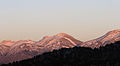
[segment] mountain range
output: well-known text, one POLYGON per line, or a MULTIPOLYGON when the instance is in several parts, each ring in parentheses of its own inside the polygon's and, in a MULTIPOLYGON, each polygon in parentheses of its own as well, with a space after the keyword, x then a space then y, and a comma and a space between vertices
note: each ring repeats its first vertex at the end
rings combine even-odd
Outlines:
POLYGON ((34 57, 34 56, 39 55, 46 52, 50 52, 54 50, 57 50, 63 48, 71 48, 75 46, 88 47, 94 48, 98 48, 102 46, 106 46, 104 45, 109 44, 116 42, 116 41, 120 41, 120 29, 116 30, 110 31, 101 37, 88 41, 84 42, 80 41, 65 33, 60 33, 56 35, 52 36, 48 36, 42 37, 44 38, 39 41, 25 40, 16 41, 6 40, 5 40, 0 43, 0 64, 5 64, 13 62, 22 60, 34 57))
POLYGON ((77 44, 81 44, 84 43, 80 41, 67 34, 63 33, 59 33, 59 34, 52 36, 48 36, 42 37, 44 38, 39 41, 25 40, 15 41, 17 42, 9 40, 5 40, 0 43, 0 64, 4 64, 13 62, 22 60, 34 57, 35 56, 41 54, 45 52, 51 52, 49 51, 57 50, 61 48, 71 48, 77 45, 77 44))

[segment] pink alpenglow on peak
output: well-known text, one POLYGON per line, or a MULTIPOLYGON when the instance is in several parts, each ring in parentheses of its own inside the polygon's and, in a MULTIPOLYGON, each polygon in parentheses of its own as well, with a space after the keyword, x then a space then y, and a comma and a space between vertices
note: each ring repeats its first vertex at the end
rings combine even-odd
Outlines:
POLYGON ((65 33, 60 33, 55 36, 71 36, 65 33))
POLYGON ((17 43, 15 41, 7 40, 3 40, 0 44, 7 45, 5 46, 10 46, 14 44, 15 43, 17 43))
POLYGON ((120 29, 118 29, 116 30, 110 31, 104 35, 96 39, 85 42, 80 46, 82 46, 86 47, 99 48, 101 46, 105 46, 106 44, 110 44, 116 42, 116 41, 120 41, 120 29))

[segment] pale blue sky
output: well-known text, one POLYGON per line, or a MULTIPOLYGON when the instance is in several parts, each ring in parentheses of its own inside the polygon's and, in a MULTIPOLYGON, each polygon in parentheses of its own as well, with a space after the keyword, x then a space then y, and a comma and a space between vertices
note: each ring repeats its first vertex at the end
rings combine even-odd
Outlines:
POLYGON ((76 38, 80 40, 85 41, 96 38, 104 34, 108 31, 120 28, 120 0, 0 0, 0 40, 28 40, 26 39, 35 40, 40 40, 43 36, 50 35, 50 36, 59 33, 66 33, 71 35, 76 38))

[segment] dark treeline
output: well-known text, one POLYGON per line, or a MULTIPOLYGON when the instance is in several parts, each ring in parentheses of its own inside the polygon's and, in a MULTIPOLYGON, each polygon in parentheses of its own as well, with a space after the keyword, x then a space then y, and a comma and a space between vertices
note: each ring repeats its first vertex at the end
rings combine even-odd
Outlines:
POLYGON ((120 42, 115 42, 117 43, 106 45, 105 47, 101 47, 97 49, 98 48, 93 49, 85 47, 77 47, 66 49, 64 48, 59 50, 55 50, 52 52, 45 53, 41 55, 37 56, 33 57, 35 58, 30 59, 17 62, 11 63, 4 65, 0 65, 3 66, 120 66, 120 42))

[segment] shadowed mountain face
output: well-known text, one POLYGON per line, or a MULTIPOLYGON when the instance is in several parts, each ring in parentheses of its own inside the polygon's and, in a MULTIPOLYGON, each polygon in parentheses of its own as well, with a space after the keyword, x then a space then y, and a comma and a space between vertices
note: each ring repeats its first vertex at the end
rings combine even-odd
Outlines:
POLYGON ((116 41, 120 41, 120 29, 116 30, 114 30, 107 33, 101 37, 100 37, 96 39, 85 42, 80 46, 95 48, 99 48, 101 46, 105 46, 106 44, 110 44, 116 42, 116 41))
POLYGON ((71 48, 77 45, 78 44, 82 44, 82 42, 78 40, 77 40, 71 36, 67 34, 63 33, 58 34, 53 36, 47 36, 42 39, 43 40, 38 41, 34 42, 36 41, 29 40, 25 40, 15 41, 17 42, 9 40, 5 40, 0 43, 0 63, 3 64, 9 63, 11 62, 18 61, 30 58, 32 58, 32 57, 43 53, 46 52, 52 51, 56 49, 57 50, 63 48, 71 48))

